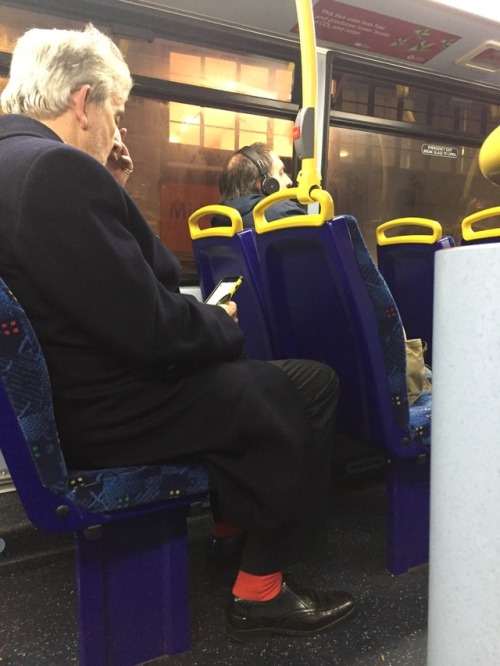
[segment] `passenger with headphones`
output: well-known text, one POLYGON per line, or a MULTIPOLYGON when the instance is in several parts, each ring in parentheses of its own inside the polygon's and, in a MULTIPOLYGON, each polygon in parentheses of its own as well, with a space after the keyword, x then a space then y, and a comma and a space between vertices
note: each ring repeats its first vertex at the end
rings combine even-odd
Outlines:
MULTIPOLYGON (((285 166, 279 156, 264 143, 256 142, 239 150, 230 158, 219 179, 219 187, 221 198, 220 203, 235 208, 240 212, 245 229, 253 227, 253 209, 264 197, 278 191, 292 186, 292 182, 285 170, 285 166)), ((275 204, 266 211, 266 219, 270 221, 299 214, 305 214, 307 210, 295 200, 286 200, 275 204)), ((230 226, 229 218, 219 215, 212 217, 212 226, 230 226)))

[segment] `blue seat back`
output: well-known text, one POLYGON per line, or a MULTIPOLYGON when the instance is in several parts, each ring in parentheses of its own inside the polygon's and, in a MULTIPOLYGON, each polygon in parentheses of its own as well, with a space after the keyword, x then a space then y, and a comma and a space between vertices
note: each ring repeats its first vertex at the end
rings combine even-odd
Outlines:
POLYGON ((341 386, 337 423, 338 431, 354 439, 367 442, 388 453, 402 457, 415 457, 423 449, 410 437, 410 423, 406 384, 406 357, 403 328, 397 307, 387 286, 371 258, 355 219, 349 216, 339 216, 323 225, 275 229, 259 234, 256 240, 262 268, 263 283, 275 339, 280 356, 316 359, 326 363, 337 371, 341 386))
POLYGON ((437 251, 455 246, 454 240, 450 235, 431 243, 400 242, 386 245, 377 245, 377 259, 378 267, 388 286, 397 305, 408 338, 420 338, 427 343, 426 361, 430 364, 432 360, 432 337, 433 315, 434 281, 434 256, 437 251))
POLYGON ((55 495, 64 495, 68 488, 68 473, 59 442, 53 410, 49 378, 44 358, 37 338, 24 312, 4 283, 0 279, 0 376, 5 399, 9 402, 15 415, 27 448, 42 484, 55 495))
POLYGON ((170 464, 91 470, 67 470, 58 437, 52 405, 49 377, 40 346, 26 314, 4 283, 0 279, 0 446, 16 489, 29 518, 38 527, 55 532, 75 531, 80 660, 81 666, 104 666, 110 662, 129 666, 188 649, 190 642, 187 547, 187 516, 190 502, 206 498, 209 488, 208 473, 202 463, 192 460, 175 461, 170 464))
POLYGON ((305 216, 303 221, 287 228, 285 220, 263 226, 257 238, 257 246, 261 261, 264 289, 279 350, 283 355, 315 359, 331 365, 340 377, 340 395, 337 413, 337 429, 351 439, 363 441, 379 449, 390 462, 387 466, 387 568, 396 575, 428 560, 429 509, 429 469, 428 458, 430 439, 431 393, 423 393, 412 406, 408 406, 406 379, 406 352, 401 318, 388 287, 371 258, 355 219, 349 216, 339 216, 317 226, 305 216))
POLYGON ((29 517, 35 525, 51 531, 68 531, 112 519, 111 512, 118 510, 139 511, 162 501, 175 501, 205 495, 209 488, 208 472, 200 461, 182 460, 162 465, 148 465, 97 470, 67 470, 57 431, 53 409, 49 376, 41 348, 33 329, 23 309, 2 280, 0 281, 0 446, 14 483, 29 517))
POLYGON ((227 276, 242 275, 245 280, 236 293, 234 299, 237 303, 239 324, 244 334, 246 352, 252 359, 269 360, 275 358, 275 350, 270 331, 269 321, 262 294, 262 282, 259 261, 256 250, 253 229, 248 229, 231 236, 209 236, 193 240, 193 249, 203 298, 207 297, 221 278, 227 276))

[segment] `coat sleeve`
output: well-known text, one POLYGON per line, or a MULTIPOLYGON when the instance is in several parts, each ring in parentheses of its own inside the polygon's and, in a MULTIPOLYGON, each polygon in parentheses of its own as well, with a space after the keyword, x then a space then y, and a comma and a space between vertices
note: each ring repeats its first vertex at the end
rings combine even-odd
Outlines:
POLYGON ((123 190, 98 162, 81 151, 54 143, 34 159, 26 175, 18 207, 14 246, 16 260, 39 297, 47 302, 70 327, 114 354, 121 354, 130 361, 149 364, 177 364, 234 359, 242 353, 242 332, 222 308, 201 304, 195 298, 178 293, 178 266, 174 257, 161 244, 123 190))

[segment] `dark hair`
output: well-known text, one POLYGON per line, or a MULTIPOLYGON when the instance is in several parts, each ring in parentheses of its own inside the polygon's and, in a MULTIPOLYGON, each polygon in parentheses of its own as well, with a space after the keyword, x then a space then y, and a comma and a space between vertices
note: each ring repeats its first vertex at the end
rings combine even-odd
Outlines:
MULTIPOLYGON (((228 201, 242 197, 254 193, 262 193, 259 184, 261 176, 257 167, 250 159, 240 152, 236 152, 229 160, 221 174, 219 180, 219 190, 222 201, 228 201)), ((272 169, 272 160, 270 155, 271 149, 265 143, 258 142, 249 145, 259 156, 263 160, 269 171, 272 169)))

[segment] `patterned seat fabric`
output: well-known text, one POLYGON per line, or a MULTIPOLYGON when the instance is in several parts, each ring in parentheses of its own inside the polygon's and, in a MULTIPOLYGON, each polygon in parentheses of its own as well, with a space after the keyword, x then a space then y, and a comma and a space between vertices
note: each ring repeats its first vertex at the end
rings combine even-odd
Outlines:
POLYGON ((432 393, 428 391, 424 391, 409 409, 410 413, 410 437, 416 442, 424 446, 429 447, 431 442, 431 422, 432 400, 432 393))
POLYGON ((375 312, 382 347, 384 363, 389 383, 395 418, 402 429, 409 432, 411 438, 418 443, 426 446, 430 446, 430 434, 432 393, 424 392, 410 408, 408 402, 406 379, 406 353, 403 327, 397 307, 384 279, 373 262, 355 219, 348 216, 347 221, 355 255, 375 312))
POLYGON ((79 506, 95 512, 102 512, 207 493, 209 485, 208 473, 200 462, 183 460, 164 465, 131 467, 84 471, 68 471, 64 459, 60 445, 54 416, 48 372, 39 343, 28 319, 22 308, 5 284, 0 279, 0 374, 42 483, 49 490, 55 494, 66 497, 79 506))
POLYGON ((202 463, 195 461, 186 461, 173 464, 154 466, 127 467, 99 470, 71 472, 69 481, 70 489, 68 496, 74 503, 93 512, 102 512, 145 504, 150 504, 156 501, 172 499, 204 494, 208 492, 209 484, 208 474, 202 463))
POLYGON ((43 485, 55 494, 64 495, 68 489, 68 474, 60 446, 53 411, 51 392, 47 369, 41 349, 35 334, 22 308, 4 283, 0 280, 0 375, 6 390, 43 485))
POLYGON ((452 236, 445 236, 432 243, 409 243, 401 242, 385 245, 377 245, 378 268, 385 280, 397 304, 405 329, 408 338, 421 338, 427 343, 426 360, 432 365, 432 346, 434 283, 434 261, 436 252, 456 246, 452 236))

